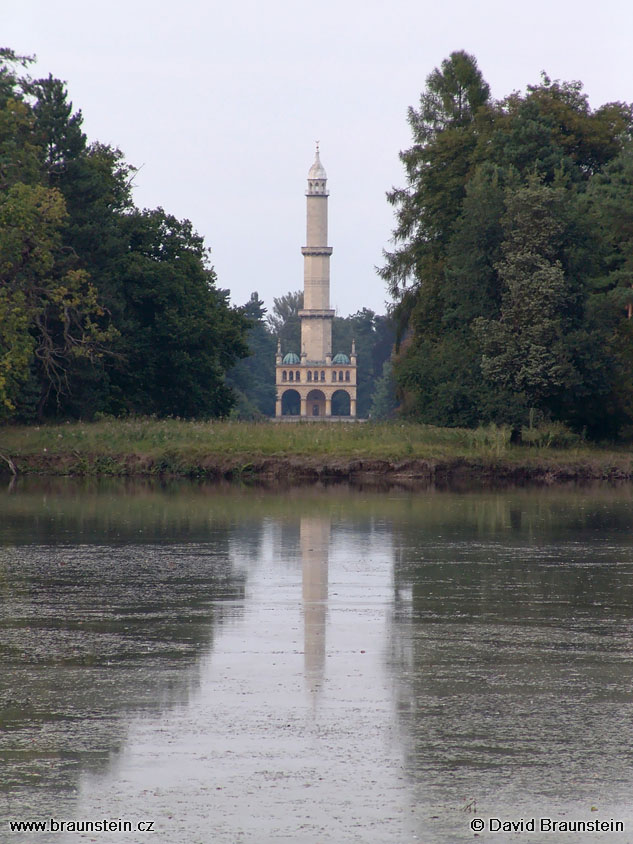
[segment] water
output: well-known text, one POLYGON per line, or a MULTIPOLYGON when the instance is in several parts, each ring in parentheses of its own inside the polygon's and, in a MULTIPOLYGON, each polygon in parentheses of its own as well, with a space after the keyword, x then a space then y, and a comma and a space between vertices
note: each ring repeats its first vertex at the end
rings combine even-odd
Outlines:
POLYGON ((633 842, 633 533, 633 496, 627 487, 461 493, 356 491, 339 487, 272 492, 225 487, 47 484, 23 484, 0 495, 0 841, 49 842, 105 841, 233 844, 237 842, 362 842, 366 844, 475 841, 472 821, 484 823, 477 841, 594 841, 596 833, 538 832, 541 816, 557 822, 621 821, 626 831, 598 834, 609 842, 633 842), (135 831, 11 832, 8 820, 51 821, 132 823, 135 831), (490 818, 527 823, 535 818, 536 832, 492 832, 490 818), (152 822, 151 834, 135 827, 152 822))

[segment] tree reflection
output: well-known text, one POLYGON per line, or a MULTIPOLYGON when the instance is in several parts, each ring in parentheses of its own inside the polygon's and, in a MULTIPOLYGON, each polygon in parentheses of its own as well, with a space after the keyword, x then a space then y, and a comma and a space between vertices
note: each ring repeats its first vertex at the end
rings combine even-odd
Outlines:
POLYGON ((394 523, 395 595, 390 661, 396 684, 397 711, 411 776, 427 785, 439 799, 487 796, 492 811, 505 798, 520 804, 530 799, 592 800, 599 789, 608 790, 613 801, 630 781, 632 760, 622 753, 623 736, 629 736, 633 707, 630 694, 633 676, 633 546, 630 496, 598 491, 576 493, 527 491, 471 496, 445 496, 439 501, 411 500, 409 518, 394 523))
POLYGON ((0 593, 2 597, 2 623, 0 627, 0 801, 3 817, 58 816, 65 800, 70 800, 82 770, 102 770, 122 748, 130 718, 143 712, 157 713, 187 701, 197 682, 200 657, 212 647, 214 635, 226 616, 238 612, 244 595, 244 575, 234 568, 230 548, 235 524, 206 497, 184 501, 147 489, 139 496, 111 495, 103 490, 52 496, 41 490, 14 495, 0 518, 0 593))

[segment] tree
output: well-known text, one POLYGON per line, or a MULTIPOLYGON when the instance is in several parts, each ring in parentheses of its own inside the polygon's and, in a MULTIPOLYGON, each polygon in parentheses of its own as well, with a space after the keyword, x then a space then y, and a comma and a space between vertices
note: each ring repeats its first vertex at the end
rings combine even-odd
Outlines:
POLYGON ((503 238, 501 218, 505 205, 504 172, 495 167, 481 166, 468 184, 461 213, 454 227, 454 233, 448 245, 442 282, 437 292, 438 314, 434 326, 428 327, 423 298, 410 317, 411 336, 397 358, 395 371, 401 391, 404 411, 431 424, 469 426, 494 418, 499 421, 510 405, 508 396, 483 381, 481 374, 481 350, 472 329, 474 320, 481 317, 492 318, 498 314, 501 300, 501 287, 495 264, 501 256, 500 249, 503 238))
POLYGON ((200 236, 195 233, 189 221, 180 221, 159 209, 128 214, 124 219, 128 248, 118 267, 125 302, 120 349, 124 364, 111 373, 113 410, 185 417, 228 415, 234 401, 231 389, 225 382, 224 374, 240 358, 249 352, 244 338, 249 323, 238 310, 229 307, 228 292, 216 289, 214 272, 208 263, 208 253, 200 236))
POLYGON ((11 295, 6 288, 0 288, 0 419, 9 417, 16 408, 16 402, 23 386, 29 377, 30 366, 34 352, 34 341, 29 331, 29 320, 24 296, 20 291, 11 295))
MULTIPOLYGON (((604 169, 593 177, 585 194, 580 197, 580 211, 586 216, 593 235, 590 246, 593 269, 591 280, 593 291, 590 304, 590 315, 602 328, 604 335, 602 355, 609 355, 611 377, 609 383, 610 390, 592 415, 591 424, 600 434, 614 437, 624 433, 630 436, 633 432, 633 385, 630 374, 633 367, 633 144, 629 140, 618 156, 608 163, 604 169)), ((594 357, 591 362, 594 367, 599 366, 594 357)))
POLYGON ((527 186, 509 192, 506 202, 507 210, 503 220, 505 239, 502 247, 503 257, 497 267, 503 286, 501 310, 498 320, 480 318, 474 324, 483 349, 482 370, 484 377, 515 395, 523 397, 527 407, 553 409, 560 396, 582 386, 582 377, 575 364, 570 338, 576 322, 578 295, 571 280, 567 278, 558 255, 564 238, 563 204, 565 199, 564 190, 543 185, 537 177, 533 177, 527 186))
POLYGON ((487 130, 490 107, 490 92, 473 56, 460 51, 455 52, 428 76, 418 111, 409 108, 408 120, 413 136, 413 146, 399 154, 405 168, 408 186, 388 193, 388 200, 396 209, 396 225, 393 235, 395 250, 385 253, 386 263, 380 271, 396 301, 392 311, 399 353, 394 362, 394 372, 403 399, 402 410, 429 422, 447 424, 452 412, 437 403, 437 389, 444 390, 446 368, 460 363, 461 356, 454 343, 443 349, 444 319, 443 285, 451 238, 461 214, 473 166, 479 135, 487 130), (443 359, 443 373, 436 365, 443 359), (400 341, 406 336, 406 342, 401 350, 400 341))
POLYGON ((10 313, 14 332, 17 326, 28 327, 29 337, 12 340, 23 351, 18 355, 23 367, 21 374, 14 370, 14 383, 26 381, 30 362, 25 351, 31 347, 40 386, 38 413, 40 417, 51 396, 57 403, 71 389, 69 375, 73 361, 80 359, 94 360, 104 354, 115 333, 98 301, 97 292, 84 271, 79 269, 61 269, 58 258, 61 248, 61 229, 66 214, 63 198, 58 190, 18 183, 10 188, 0 200, 0 275, 5 309, 10 313))
POLYGON ((24 70, 34 63, 35 59, 33 56, 23 56, 16 54, 14 50, 6 47, 0 47, 0 103, 4 104, 8 99, 21 99, 26 86, 30 80, 27 76, 20 75, 20 69, 24 70))
POLYGON ((272 311, 267 318, 270 329, 281 344, 283 354, 290 352, 301 354, 301 321, 298 313, 303 307, 303 291, 289 292, 278 298, 274 298, 272 311))
POLYGON ((385 360, 383 367, 383 371, 381 376, 376 383, 369 414, 370 418, 376 420, 385 420, 391 418, 394 414, 398 404, 396 394, 396 387, 395 380, 393 376, 393 366, 391 360, 385 360))
POLYGON ((27 87, 27 93, 35 99, 32 110, 34 121, 34 130, 38 145, 43 148, 45 169, 50 186, 58 186, 63 181, 72 162, 81 157, 86 147, 86 138, 81 128, 83 119, 80 111, 73 114, 73 105, 68 99, 65 83, 49 75, 48 78, 30 82, 27 87))
POLYGON ((357 416, 362 417, 368 416, 377 382, 382 375, 384 362, 390 357, 394 341, 394 331, 392 322, 385 316, 376 315, 371 309, 364 308, 348 317, 335 317, 333 324, 333 353, 342 352, 349 355, 354 340, 357 354, 357 416))
MULTIPOLYGON (((408 188, 387 195, 396 209, 395 250, 387 254, 382 272, 395 299, 393 310, 398 326, 399 350, 393 362, 402 411, 426 423, 446 425, 475 425, 481 422, 519 422, 531 405, 597 435, 608 429, 603 408, 618 403, 612 390, 626 368, 615 353, 612 338, 622 331, 590 295, 592 290, 603 289, 633 313, 625 246, 613 248, 609 259, 604 251, 606 224, 591 224, 587 201, 597 210, 603 202, 596 187, 632 134, 633 112, 629 105, 614 102, 592 111, 580 83, 552 81, 544 74, 539 84, 494 103, 472 57, 453 53, 428 79, 419 110, 408 112, 415 144, 401 154, 408 180, 408 188), (531 200, 523 211, 514 205, 513 195, 531 200)), ((620 406, 633 405, 622 396, 620 406)))
POLYGON ((0 316, 0 405, 5 413, 21 419, 52 415, 89 416, 96 411, 192 415, 225 415, 235 401, 224 374, 246 350, 244 335, 248 320, 228 303, 228 293, 218 289, 205 246, 188 221, 180 221, 160 210, 139 212, 131 200, 131 181, 135 172, 118 149, 102 144, 89 144, 82 128, 82 112, 74 110, 64 83, 52 76, 34 80, 23 72, 31 60, 0 49, 0 316))
POLYGON ((264 416, 273 416, 275 412, 276 391, 275 384, 275 360, 276 344, 274 336, 268 331, 265 319, 266 311, 263 301, 259 299, 258 293, 254 291, 246 304, 239 309, 248 322, 249 326, 246 339, 249 349, 249 355, 236 363, 227 373, 227 382, 236 393, 237 403, 232 413, 235 417, 252 419, 264 416))
POLYGON ((33 116, 27 105, 19 99, 9 98, 0 107, 0 188, 3 192, 16 183, 35 184, 40 182, 42 167, 42 150, 37 144, 34 135, 34 121, 33 116))
POLYGON ((615 159, 599 174, 592 181, 583 200, 583 206, 600 234, 602 249, 602 261, 596 284, 597 289, 606 294, 622 316, 633 317, 633 195, 631 189, 633 182, 633 143, 629 143, 615 159))
POLYGON ((399 154, 404 165, 408 184, 405 189, 395 189, 386 195, 396 210, 396 227, 392 236, 397 249, 385 253, 386 263, 381 272, 395 298, 399 298, 409 284, 428 292, 430 302, 444 256, 444 248, 450 236, 452 227, 460 212, 477 139, 478 121, 489 100, 490 93, 473 56, 461 51, 455 52, 428 76, 426 90, 421 96, 419 109, 408 108, 408 120, 413 136, 413 146, 399 154))
POLYGON ((590 108, 580 82, 568 82, 552 81, 546 74, 542 74, 541 84, 529 87, 524 95, 516 92, 493 106, 487 132, 480 135, 474 157, 476 162, 492 162, 504 168, 511 168, 524 178, 536 172, 549 184, 564 172, 571 183, 580 186, 588 180, 618 154, 624 137, 630 134, 633 121, 631 106, 619 103, 609 103, 594 111, 590 108))

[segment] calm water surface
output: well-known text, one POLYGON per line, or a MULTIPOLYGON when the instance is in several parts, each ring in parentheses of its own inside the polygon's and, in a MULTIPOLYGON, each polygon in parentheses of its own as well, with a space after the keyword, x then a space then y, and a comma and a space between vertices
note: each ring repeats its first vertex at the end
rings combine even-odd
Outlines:
POLYGON ((584 841, 633 842, 633 495, 629 489, 529 490, 476 493, 356 491, 338 487, 278 492, 178 485, 162 489, 118 484, 30 483, 0 493, 0 842, 164 842, 168 844, 396 842, 584 841), (490 833, 489 817, 502 820, 623 821, 625 833, 490 833), (11 832, 8 820, 50 820, 153 822, 155 832, 11 832), (475 839, 472 819, 483 819, 485 828, 475 839))

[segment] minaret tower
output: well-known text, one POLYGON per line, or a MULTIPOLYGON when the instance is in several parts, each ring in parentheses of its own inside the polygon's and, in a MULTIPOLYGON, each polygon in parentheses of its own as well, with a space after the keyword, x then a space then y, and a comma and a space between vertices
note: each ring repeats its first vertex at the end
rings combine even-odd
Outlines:
POLYGON ((330 257, 332 253, 332 247, 327 245, 328 235, 328 204, 327 175, 320 160, 318 143, 317 143, 315 160, 308 174, 306 244, 301 250, 304 257, 304 309, 298 313, 301 318, 301 342, 302 362, 329 362, 332 351, 332 322, 335 311, 330 309, 330 257))
POLYGON ((291 421, 298 419, 311 421, 348 419, 356 417, 357 361, 354 342, 349 356, 343 353, 332 355, 332 325, 335 312, 330 307, 330 257, 333 250, 328 244, 328 202, 327 175, 320 160, 319 147, 317 142, 315 160, 308 173, 306 245, 301 249, 304 259, 304 307, 299 313, 301 320, 301 355, 286 348, 284 355, 279 342, 276 357, 276 384, 277 388, 276 417, 291 421))

